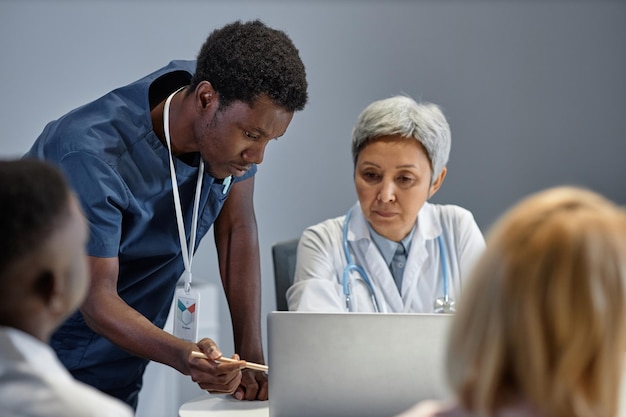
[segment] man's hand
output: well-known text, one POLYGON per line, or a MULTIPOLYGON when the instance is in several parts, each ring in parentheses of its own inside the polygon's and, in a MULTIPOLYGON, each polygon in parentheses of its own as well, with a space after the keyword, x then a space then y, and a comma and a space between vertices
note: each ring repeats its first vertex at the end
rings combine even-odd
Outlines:
POLYGON ((254 371, 246 368, 242 373, 242 377, 241 382, 233 394, 234 397, 239 400, 260 400, 264 401, 268 399, 268 381, 267 376, 264 372, 254 371))
POLYGON ((245 366, 245 361, 241 361, 236 353, 232 358, 238 361, 229 363, 221 363, 218 361, 222 354, 215 343, 210 339, 206 338, 197 343, 198 350, 206 355, 207 359, 197 357, 190 354, 188 360, 190 375, 193 381, 197 383, 202 389, 214 394, 234 393, 242 380, 242 370, 245 366))

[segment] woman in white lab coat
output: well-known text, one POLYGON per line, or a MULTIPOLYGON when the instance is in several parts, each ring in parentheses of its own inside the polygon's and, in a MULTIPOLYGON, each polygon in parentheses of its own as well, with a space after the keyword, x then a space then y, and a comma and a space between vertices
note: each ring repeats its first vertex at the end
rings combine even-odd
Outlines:
POLYGON ((354 166, 354 179, 358 200, 346 215, 324 221, 305 230, 299 242, 294 283, 287 293, 289 309, 303 311, 324 311, 450 313, 455 311, 455 301, 474 262, 485 248, 484 238, 471 213, 457 205, 438 205, 427 202, 441 186, 446 176, 450 145, 450 128, 439 107, 429 103, 418 103, 405 95, 372 102, 361 114, 353 130, 352 147, 354 166))

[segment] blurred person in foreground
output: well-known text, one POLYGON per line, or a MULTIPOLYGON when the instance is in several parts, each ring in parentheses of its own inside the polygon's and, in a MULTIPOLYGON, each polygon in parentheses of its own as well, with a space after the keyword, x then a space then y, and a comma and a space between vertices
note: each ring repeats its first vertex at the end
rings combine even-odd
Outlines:
POLYGON ((456 398, 450 404, 428 401, 420 403, 399 417, 615 417, 618 412, 623 360, 626 343, 626 211, 592 191, 574 187, 556 187, 527 197, 504 214, 488 234, 486 251, 471 276, 452 325, 447 354, 447 377, 456 398))
POLYGON ((85 247, 88 235, 87 225, 77 199, 68 187, 63 176, 54 166, 38 161, 0 161, 0 277, 0 416, 7 417, 132 417, 132 409, 122 402, 74 379, 59 361, 55 353, 48 344, 51 333, 82 303, 90 284, 85 247))

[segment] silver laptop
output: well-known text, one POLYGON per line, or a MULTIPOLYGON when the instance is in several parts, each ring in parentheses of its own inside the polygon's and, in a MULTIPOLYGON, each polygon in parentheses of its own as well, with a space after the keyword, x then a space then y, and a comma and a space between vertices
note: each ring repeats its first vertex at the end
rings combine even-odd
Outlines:
POLYGON ((431 314, 321 313, 290 312, 275 311, 268 314, 269 417, 377 417, 394 416, 424 399, 444 399, 450 397, 445 381, 444 373, 445 347, 451 315, 431 314))

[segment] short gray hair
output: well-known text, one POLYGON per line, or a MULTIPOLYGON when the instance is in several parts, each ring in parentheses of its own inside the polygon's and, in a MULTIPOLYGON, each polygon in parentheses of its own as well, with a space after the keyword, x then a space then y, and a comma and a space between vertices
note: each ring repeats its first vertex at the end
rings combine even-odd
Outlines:
POLYGON ((424 146, 431 164, 432 182, 436 179, 448 162, 451 145, 451 134, 449 125, 441 110, 437 105, 425 102, 419 103, 407 96, 399 95, 389 98, 376 101, 367 106, 359 116, 353 130, 352 137, 352 154, 355 167, 359 155, 365 146, 383 136, 399 135, 409 138, 414 138, 424 146))

